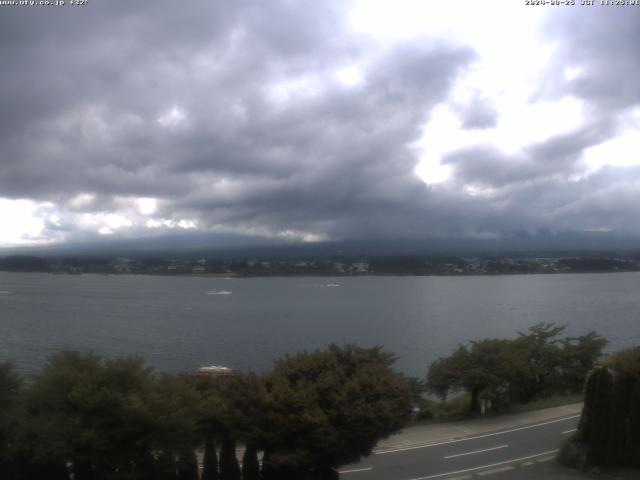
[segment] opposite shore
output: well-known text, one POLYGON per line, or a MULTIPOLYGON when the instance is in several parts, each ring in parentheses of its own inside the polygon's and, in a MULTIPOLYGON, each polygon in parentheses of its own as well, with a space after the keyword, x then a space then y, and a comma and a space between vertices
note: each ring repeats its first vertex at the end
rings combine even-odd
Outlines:
POLYGON ((528 256, 390 256, 362 257, 256 258, 233 258, 195 257, 163 258, 157 257, 87 256, 42 257, 23 255, 0 257, 0 271, 69 274, 112 274, 187 275, 214 277, 274 277, 297 276, 476 276, 519 274, 599 273, 640 272, 640 255, 577 255, 557 256, 548 255, 528 256))

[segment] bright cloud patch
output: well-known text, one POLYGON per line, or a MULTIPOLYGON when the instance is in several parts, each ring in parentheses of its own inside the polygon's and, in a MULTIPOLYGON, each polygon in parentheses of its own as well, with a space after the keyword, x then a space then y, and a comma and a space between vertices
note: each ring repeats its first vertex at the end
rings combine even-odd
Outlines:
POLYGON ((168 111, 163 114, 157 118, 157 122, 164 127, 176 127, 183 123, 186 118, 186 114, 182 110, 177 107, 173 107, 168 111))
POLYGON ((151 215, 156 211, 157 207, 157 200, 153 198, 138 198, 137 201, 138 208, 140 212, 144 215, 151 215))
MULTIPOLYGON (((40 204, 27 200, 13 200, 0 198, 0 217, 2 220, 2 227, 0 230, 0 246, 4 246, 18 244, 41 243, 47 239, 41 237, 44 227, 45 219, 42 209, 50 206, 50 204, 40 204)), ((52 220, 56 221, 55 216, 52 220)))

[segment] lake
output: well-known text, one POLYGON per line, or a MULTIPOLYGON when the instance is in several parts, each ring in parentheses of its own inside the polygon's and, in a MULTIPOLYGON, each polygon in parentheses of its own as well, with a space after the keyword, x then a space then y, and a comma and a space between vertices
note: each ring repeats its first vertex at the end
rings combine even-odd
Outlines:
POLYGON ((26 375, 36 372, 50 353, 65 349, 89 349, 104 355, 141 355, 160 372, 190 371, 204 365, 217 364, 258 372, 270 369, 274 359, 287 353, 324 347, 330 343, 355 343, 365 346, 381 345, 399 357, 395 368, 412 375, 424 375, 430 362, 450 352, 459 342, 490 337, 511 337, 539 321, 567 324, 567 334, 580 335, 594 329, 611 341, 609 351, 640 344, 640 273, 525 275, 466 277, 342 277, 231 278, 140 276, 60 275, 0 272, 0 359, 15 359, 19 370, 26 375))

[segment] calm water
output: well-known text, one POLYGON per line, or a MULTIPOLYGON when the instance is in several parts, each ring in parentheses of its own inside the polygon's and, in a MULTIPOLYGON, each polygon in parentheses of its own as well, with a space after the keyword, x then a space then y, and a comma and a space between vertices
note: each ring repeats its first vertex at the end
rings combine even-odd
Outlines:
POLYGON ((0 272, 0 359, 14 358, 23 374, 35 373, 49 353, 65 349, 90 349, 106 355, 139 354, 158 370, 171 372, 188 370, 209 364, 221 364, 240 369, 258 371, 269 369, 274 359, 286 353, 323 347, 332 342, 354 342, 368 347, 379 344, 400 356, 396 368, 414 375, 424 375, 428 364, 438 356, 449 353, 458 342, 486 337, 509 337, 539 321, 568 324, 568 334, 582 334, 594 328, 611 341, 610 349, 618 349, 640 343, 640 273, 466 277, 253 278, 237 279, 182 277, 21 274, 0 272))

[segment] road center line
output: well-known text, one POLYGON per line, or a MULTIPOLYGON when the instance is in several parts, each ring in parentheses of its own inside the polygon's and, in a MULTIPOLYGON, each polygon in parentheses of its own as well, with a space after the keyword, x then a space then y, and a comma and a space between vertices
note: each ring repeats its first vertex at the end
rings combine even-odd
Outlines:
POLYGON ((534 428, 546 425, 578 418, 582 415, 579 414, 570 416, 544 422, 537 424, 514 428, 507 430, 485 434, 456 439, 435 443, 431 443, 415 446, 401 448, 376 452, 374 452, 375 455, 379 455, 392 453, 411 450, 431 447, 467 441, 505 434, 517 431, 534 428))
POLYGON ((574 429, 570 429, 562 432, 562 434, 567 434, 577 431, 577 428, 572 428, 574 429))
POLYGON ((425 480, 468 472, 484 469, 507 464, 524 460, 554 453, 558 452, 558 448, 554 450, 552 450, 532 455, 517 458, 495 463, 476 467, 469 468, 461 470, 432 475, 420 477, 413 478, 409 480, 425 480))
POLYGON ((370 471, 373 469, 370 467, 366 468, 347 470, 340 471, 337 473, 341 474, 354 473, 359 472, 370 471))
POLYGON ((498 446, 475 451, 456 454, 445 456, 444 455, 444 459, 448 459, 475 454, 480 453, 496 450, 506 448, 509 446, 505 444, 505 445, 498 446))

